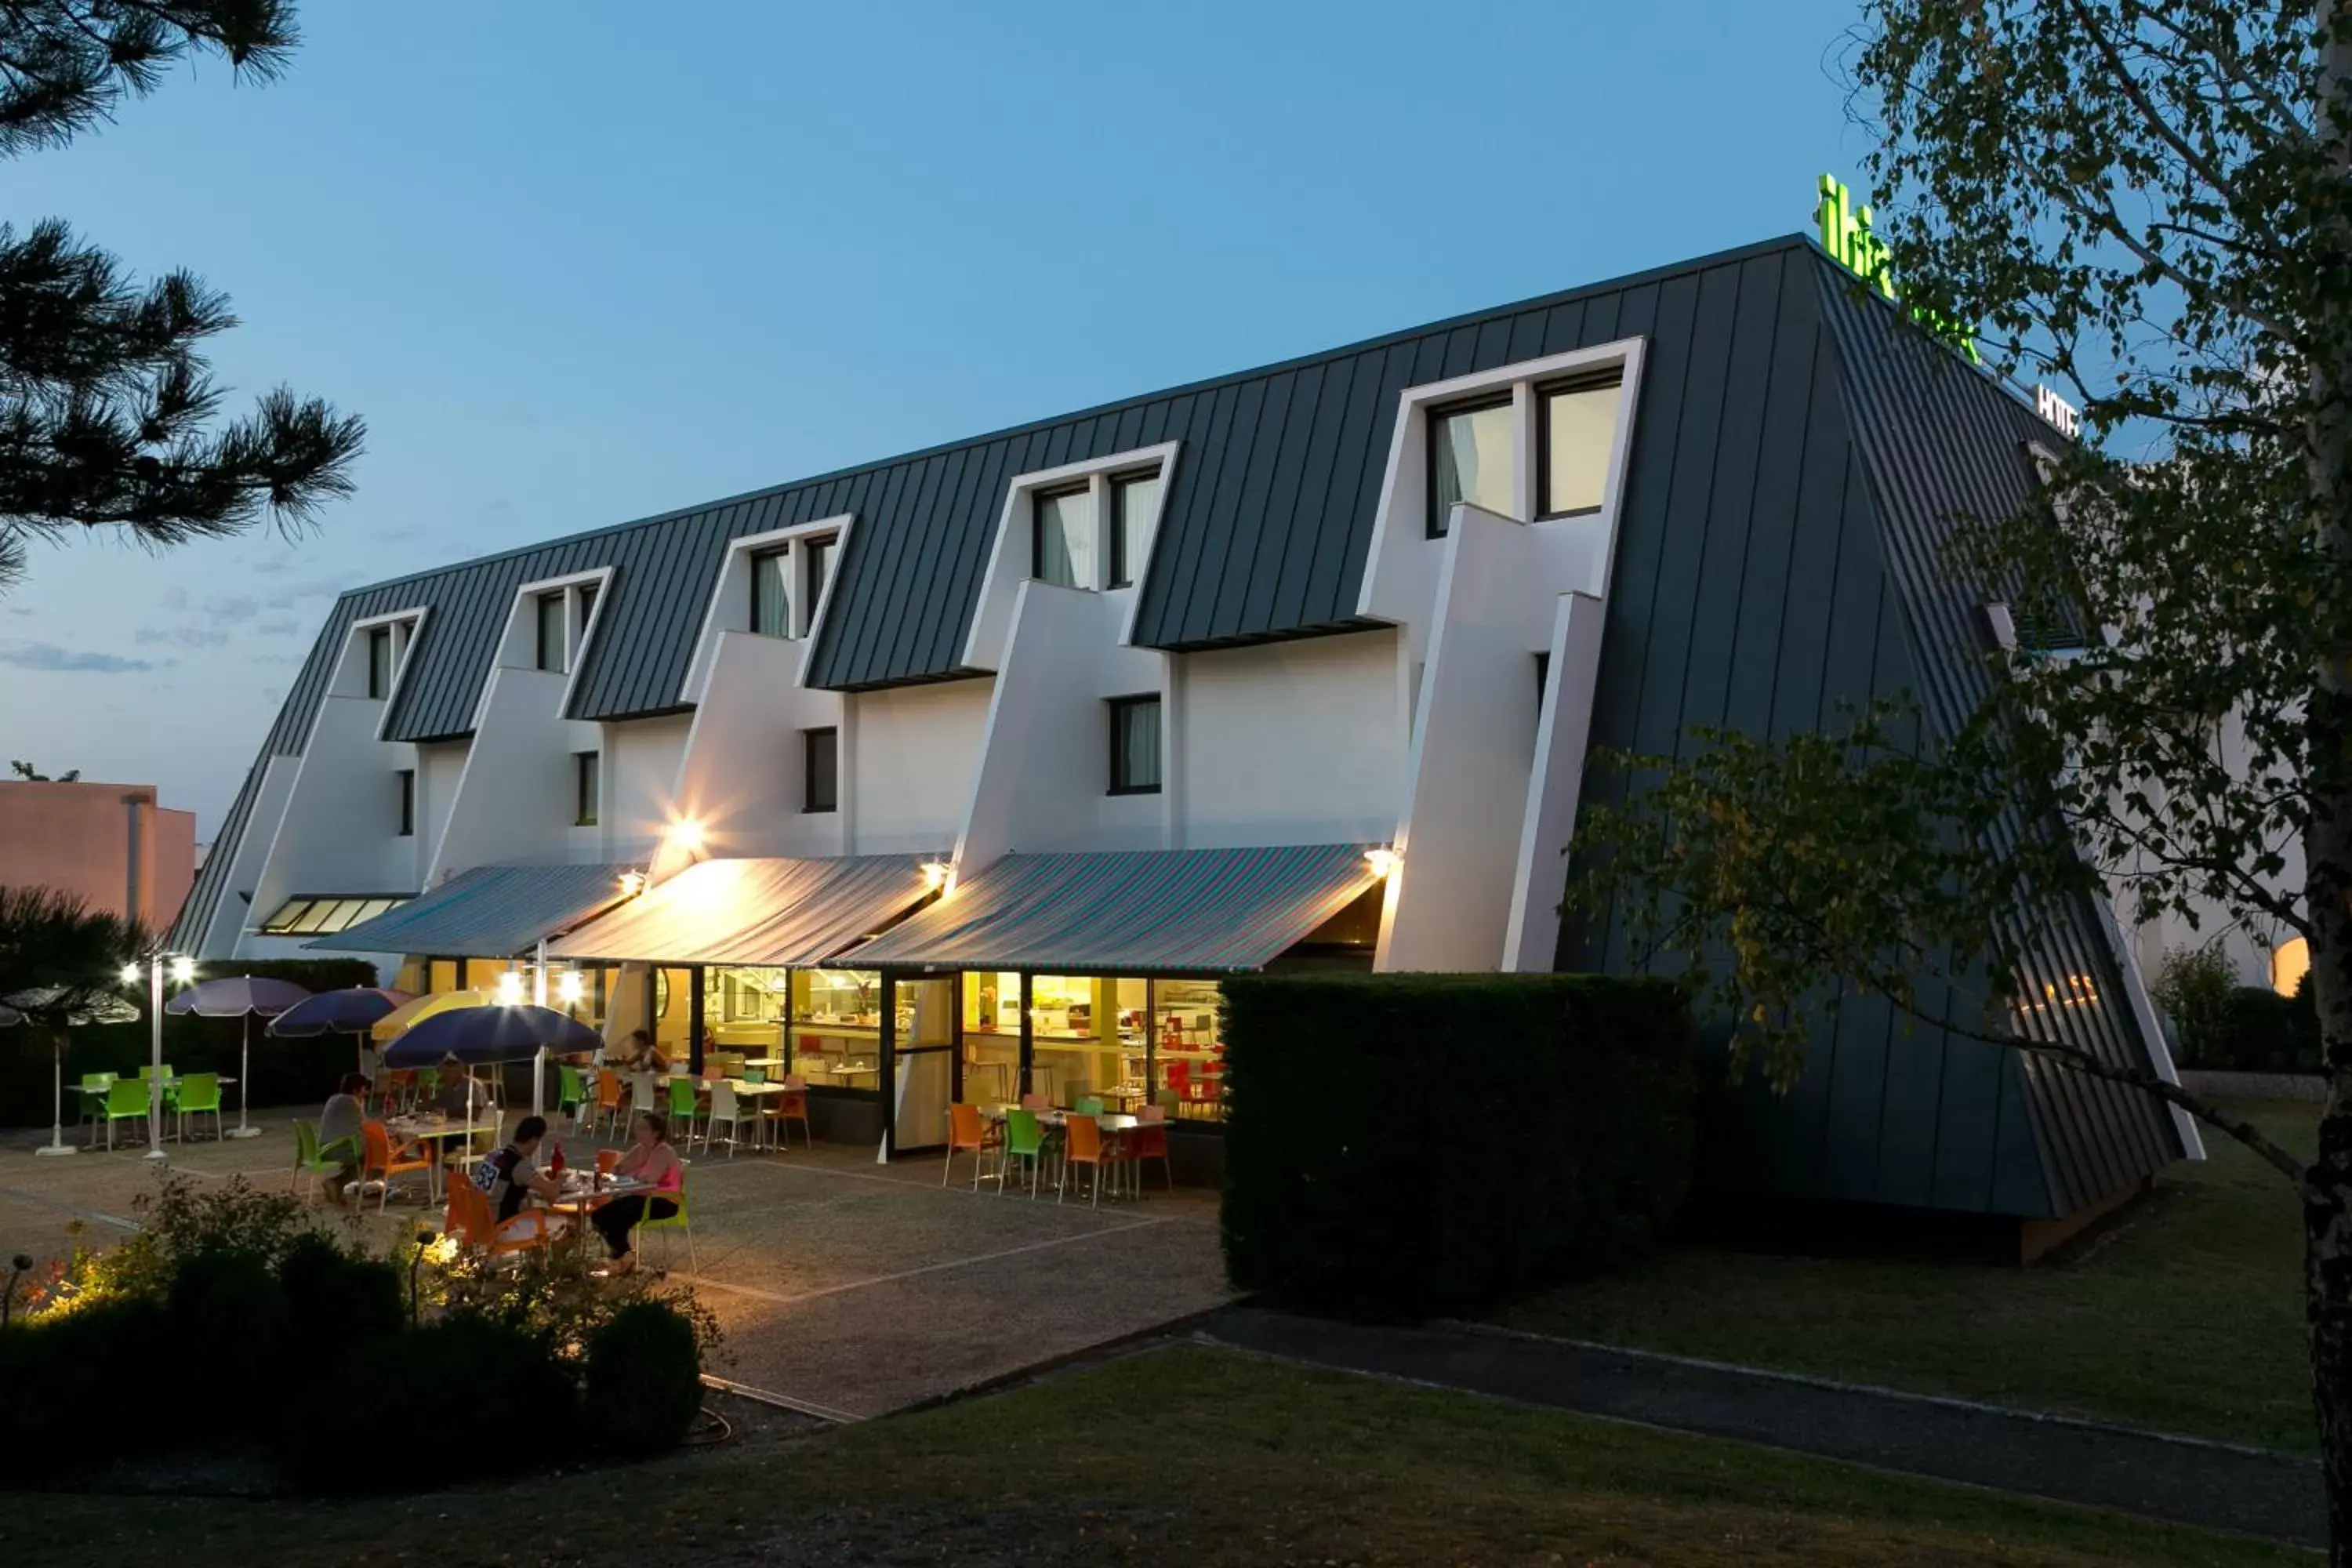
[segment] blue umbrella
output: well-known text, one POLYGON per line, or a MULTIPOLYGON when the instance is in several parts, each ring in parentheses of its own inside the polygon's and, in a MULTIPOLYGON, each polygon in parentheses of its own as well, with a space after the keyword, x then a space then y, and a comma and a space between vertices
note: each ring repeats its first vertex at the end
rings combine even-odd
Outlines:
POLYGON ((562 1054, 587 1053, 604 1043, 597 1031, 553 1009, 527 1005, 459 1008, 438 1013, 415 1025, 387 1047, 383 1057, 386 1068, 419 1068, 436 1065, 451 1056, 468 1067, 535 1059, 541 1049, 562 1054))
POLYGON ((311 995, 305 986, 273 978, 245 975, 216 978, 188 986, 165 1003, 164 1013, 175 1016, 192 1014, 211 1017, 237 1016, 247 1021, 241 1025, 239 1095, 240 1111, 239 1127, 227 1136, 242 1138, 257 1135, 259 1130, 248 1126, 247 1117, 251 1081, 249 1068, 249 1020, 252 1016, 278 1016, 311 995))

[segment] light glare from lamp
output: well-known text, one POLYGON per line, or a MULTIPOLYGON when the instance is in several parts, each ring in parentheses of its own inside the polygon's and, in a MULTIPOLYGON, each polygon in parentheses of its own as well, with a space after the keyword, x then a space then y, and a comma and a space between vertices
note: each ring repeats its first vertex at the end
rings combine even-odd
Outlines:
POLYGON ((510 970, 500 973, 496 990, 499 1005, 510 1006, 519 1005, 522 999, 522 980, 519 973, 510 970))
POLYGON ((673 824, 668 830, 671 841, 677 847, 690 852, 700 848, 704 840, 704 831, 700 824, 693 818, 682 818, 673 824))
POLYGON ((1372 872, 1377 878, 1385 879, 1393 874, 1401 864, 1401 856, 1391 848, 1381 847, 1368 851, 1365 858, 1372 872))
POLYGON ((138 983, 143 976, 142 967, 136 962, 125 963, 121 972, 120 977, 121 982, 126 984, 138 983))
POLYGON ((647 880, 646 874, 642 871, 632 869, 622 874, 619 879, 620 888, 625 897, 635 898, 646 890, 647 880))
POLYGON ((948 880, 950 868, 943 862, 931 861, 922 864, 921 870, 925 885, 928 889, 936 890, 942 889, 948 880))
POLYGON ((564 971, 558 978, 558 995, 566 1005, 575 1005, 583 1000, 584 990, 583 976, 576 971, 564 971))
POLYGON ((184 956, 177 956, 171 961, 171 977, 175 984, 184 985, 194 982, 195 968, 194 959, 184 956))

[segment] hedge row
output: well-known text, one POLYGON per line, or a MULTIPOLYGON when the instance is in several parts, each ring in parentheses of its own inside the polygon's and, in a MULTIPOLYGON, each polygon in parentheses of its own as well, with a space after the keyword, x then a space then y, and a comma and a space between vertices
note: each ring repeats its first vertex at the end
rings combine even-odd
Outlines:
MULTIPOLYGON (((264 1035, 265 1021, 253 1019, 250 1101, 254 1106, 321 1104, 341 1074, 352 1069, 356 1060, 352 1037, 342 1034, 282 1041, 264 1035)), ((0 1126, 46 1126, 51 1121, 53 1040, 45 1030, 21 1026, 0 1031, 0 1126)), ((166 1016, 163 1032, 164 1059, 181 1072, 214 1071, 237 1077, 241 1020, 166 1016)), ((131 1072, 151 1058, 150 1024, 143 1016, 137 1023, 79 1027, 68 1032, 64 1068, 68 1085, 92 1071, 131 1072)), ((203 966, 205 978, 232 973, 289 980, 314 991, 377 984, 373 964, 359 960, 239 961, 203 966)), ((223 1097, 233 1119, 239 1091, 230 1088, 223 1097)), ((77 1115, 78 1100, 68 1095, 68 1121, 77 1115)))
POLYGON ((1533 1287, 1612 1266, 1651 1243, 1675 1216, 1692 1180, 1696 1090, 1691 1026, 1684 994, 1668 981, 1569 975, 1257 975, 1227 980, 1224 1249, 1233 1283, 1317 1310, 1392 1321, 1477 1309, 1533 1287))

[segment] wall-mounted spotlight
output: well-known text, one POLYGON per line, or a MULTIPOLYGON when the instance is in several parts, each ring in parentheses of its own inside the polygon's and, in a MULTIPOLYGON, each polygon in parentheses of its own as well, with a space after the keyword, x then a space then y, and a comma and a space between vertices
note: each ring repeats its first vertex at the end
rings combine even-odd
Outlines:
POLYGON ((1374 876, 1385 879, 1393 874, 1401 865, 1402 857, 1395 850, 1386 847, 1378 847, 1368 851, 1365 858, 1374 876))
POLYGON ((634 868, 622 873, 618 879, 620 889, 625 898, 635 898, 643 893, 648 885, 648 879, 645 872, 634 868))

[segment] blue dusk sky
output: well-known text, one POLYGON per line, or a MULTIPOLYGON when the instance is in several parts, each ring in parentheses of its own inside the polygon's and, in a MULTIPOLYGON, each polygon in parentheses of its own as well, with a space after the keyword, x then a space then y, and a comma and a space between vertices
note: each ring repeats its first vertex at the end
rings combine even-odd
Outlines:
POLYGON ((585 0, 311 0, 289 76, 258 87, 206 60, 68 149, 15 160, 1 217, 63 216, 142 274, 184 266, 231 294, 243 324, 214 348, 233 409, 279 381, 367 417, 357 495, 291 542, 268 532, 152 555, 104 538, 35 549, 30 577, 0 605, 0 755, 113 782, 152 782, 213 834, 336 593, 347 588, 1809 227, 1815 175, 1857 176, 1866 138, 1849 121, 1836 62, 1859 0, 1686 0, 1683 5, 1276 3, 803 5, 738 0, 666 8, 585 0))

